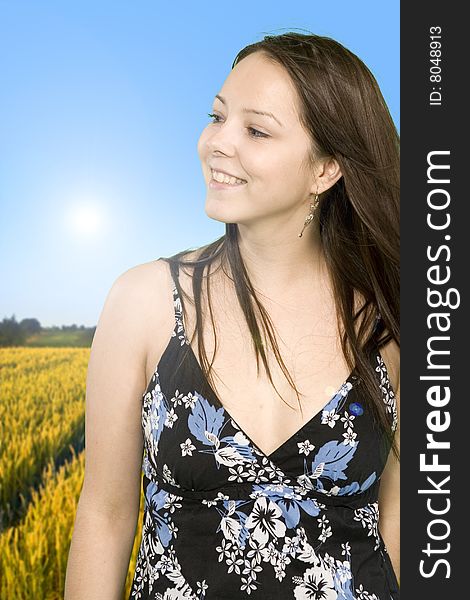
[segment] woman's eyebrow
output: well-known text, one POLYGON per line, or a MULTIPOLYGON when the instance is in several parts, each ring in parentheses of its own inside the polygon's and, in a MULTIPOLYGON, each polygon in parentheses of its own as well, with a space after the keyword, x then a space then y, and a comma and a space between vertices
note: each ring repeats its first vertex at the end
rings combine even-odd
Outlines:
MULTIPOLYGON (((243 107, 242 112, 247 113, 254 113, 260 115, 267 116, 273 119, 283 128, 283 124, 270 112, 262 111, 254 109, 244 108, 243 107)), ((214 98, 218 98, 222 103, 226 105, 226 102, 224 98, 218 94, 216 94, 214 98)))

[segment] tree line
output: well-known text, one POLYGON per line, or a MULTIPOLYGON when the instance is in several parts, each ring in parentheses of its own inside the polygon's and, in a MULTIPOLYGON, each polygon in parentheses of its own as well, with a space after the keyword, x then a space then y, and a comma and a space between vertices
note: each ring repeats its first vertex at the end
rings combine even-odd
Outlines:
MULTIPOLYGON (((70 334, 76 334, 75 339, 91 343, 96 327, 87 328, 83 325, 78 326, 77 324, 47 327, 42 327, 38 319, 34 318, 27 318, 17 321, 15 315, 10 318, 5 317, 0 323, 0 346, 22 346, 29 345, 28 341, 33 336, 37 339, 41 337, 47 338, 53 336, 56 338, 63 334, 64 339, 70 334)), ((81 343, 76 345, 83 345, 81 343)))

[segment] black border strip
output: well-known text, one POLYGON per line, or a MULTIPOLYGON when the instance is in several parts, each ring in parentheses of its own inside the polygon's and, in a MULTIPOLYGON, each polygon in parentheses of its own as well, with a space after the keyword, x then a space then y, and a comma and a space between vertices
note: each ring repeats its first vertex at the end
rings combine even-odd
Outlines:
POLYGON ((470 400, 464 374, 468 366, 466 306, 470 253, 465 242, 470 236, 465 214, 470 195, 463 190, 463 178, 470 169, 465 163, 470 150, 463 148, 464 130, 468 129, 464 90, 468 69, 464 55, 469 32, 464 30, 466 22, 456 3, 429 1, 425 3, 401 3, 401 371, 401 593, 403 598, 459 598, 468 596, 468 586, 463 576, 468 526, 464 489, 468 477, 466 468, 467 410, 470 400), (426 447, 433 440, 436 447, 426 447))

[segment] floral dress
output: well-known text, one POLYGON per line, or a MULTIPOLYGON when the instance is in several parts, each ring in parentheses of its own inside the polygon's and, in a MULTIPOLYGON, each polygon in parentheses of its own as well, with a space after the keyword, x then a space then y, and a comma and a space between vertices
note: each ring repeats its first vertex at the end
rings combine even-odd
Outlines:
MULTIPOLYGON (((175 325, 171 338, 142 396, 142 426, 144 439, 143 490, 145 501, 142 535, 129 600, 232 600, 248 598, 268 600, 394 600, 399 598, 399 588, 390 558, 378 528, 379 511, 378 500, 379 482, 391 446, 372 423, 372 417, 364 407, 357 389, 358 378, 352 373, 322 409, 275 451, 268 455, 261 451, 221 404, 205 377, 190 345, 183 325, 181 301, 175 283, 176 274, 172 265, 175 325)), ((397 412, 394 394, 382 356, 378 353, 372 357, 392 431, 397 428, 397 412)))

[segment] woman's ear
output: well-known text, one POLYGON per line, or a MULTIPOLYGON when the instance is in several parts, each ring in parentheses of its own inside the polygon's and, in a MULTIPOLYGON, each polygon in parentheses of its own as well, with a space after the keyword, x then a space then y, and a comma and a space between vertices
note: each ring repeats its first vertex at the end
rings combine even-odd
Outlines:
POLYGON ((320 164, 316 179, 312 186, 311 192, 320 194, 326 191, 334 185, 339 180, 342 175, 340 167, 337 161, 334 157, 327 157, 320 164))

